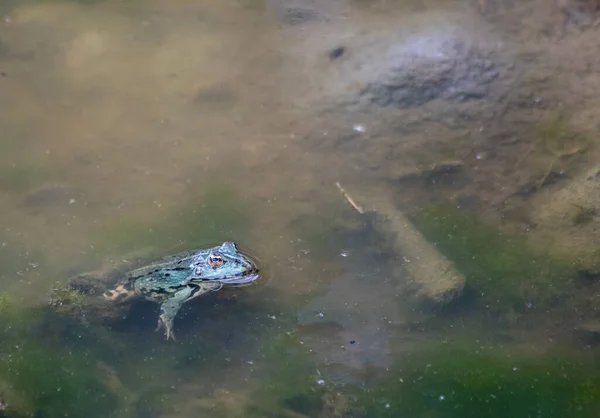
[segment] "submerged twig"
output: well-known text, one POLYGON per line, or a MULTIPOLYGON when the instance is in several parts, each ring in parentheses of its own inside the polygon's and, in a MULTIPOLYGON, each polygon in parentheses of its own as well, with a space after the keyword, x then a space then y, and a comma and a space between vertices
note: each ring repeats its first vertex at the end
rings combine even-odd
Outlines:
POLYGON ((335 184, 353 208, 361 214, 365 214, 363 208, 358 205, 348 194, 344 189, 339 182, 336 182, 335 184))

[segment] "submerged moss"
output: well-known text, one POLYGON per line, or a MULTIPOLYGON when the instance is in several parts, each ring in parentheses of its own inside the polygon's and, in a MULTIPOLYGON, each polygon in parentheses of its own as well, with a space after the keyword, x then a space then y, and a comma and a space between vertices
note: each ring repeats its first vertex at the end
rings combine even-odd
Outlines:
POLYGON ((10 296, 6 293, 0 293, 0 315, 6 314, 6 313, 10 311, 13 306, 12 300, 11 300, 10 296))
POLYGON ((33 416, 43 418, 74 416, 105 417, 110 415, 119 404, 119 397, 111 391, 106 381, 106 377, 98 368, 94 359, 84 350, 74 350, 70 347, 64 347, 64 341, 61 345, 49 343, 40 331, 44 328, 45 310, 20 310, 11 301, 9 295, 1 295, 0 300, 0 321, 3 325, 0 331, 0 386, 9 389, 3 400, 8 405, 6 412, 8 416, 33 416))
POLYGON ((499 309, 512 308, 521 310, 526 307, 548 304, 571 289, 575 273, 572 265, 567 260, 563 260, 548 253, 534 250, 529 246, 524 237, 508 236, 453 207, 441 206, 431 206, 415 216, 415 223, 427 239, 436 245, 441 252, 455 263, 456 267, 465 275, 468 287, 472 289, 477 297, 483 298, 489 307, 499 309))
POLYGON ((572 359, 552 356, 532 357, 516 357, 506 352, 481 347, 468 349, 457 347, 442 346, 428 351, 408 355, 402 362, 402 366, 390 372, 390 378, 360 394, 358 404, 367 412, 366 416, 387 417, 410 416, 455 418, 498 418, 511 417, 515 418, 542 417, 595 417, 600 406, 600 375, 584 364, 572 359))

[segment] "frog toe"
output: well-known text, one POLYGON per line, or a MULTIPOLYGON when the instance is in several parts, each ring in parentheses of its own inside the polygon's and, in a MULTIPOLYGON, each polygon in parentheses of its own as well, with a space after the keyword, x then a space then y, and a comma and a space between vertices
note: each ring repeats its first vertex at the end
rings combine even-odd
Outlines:
POLYGON ((158 331, 164 327, 166 339, 168 341, 169 339, 176 340, 173 331, 173 321, 165 315, 163 314, 164 315, 160 315, 157 326, 156 331, 158 331))
POLYGON ((115 289, 107 291, 103 295, 105 299, 112 301, 121 301, 129 298, 134 296, 134 292, 125 288, 126 287, 122 285, 118 285, 115 289))

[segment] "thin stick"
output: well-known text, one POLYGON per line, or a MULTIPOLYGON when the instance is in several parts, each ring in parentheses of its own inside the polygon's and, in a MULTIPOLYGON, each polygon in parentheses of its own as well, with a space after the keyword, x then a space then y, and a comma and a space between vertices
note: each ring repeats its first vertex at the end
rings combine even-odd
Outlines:
POLYGON ((364 214, 364 210, 357 204, 355 202, 348 194, 344 189, 339 182, 336 182, 335 184, 353 208, 361 214, 364 214))

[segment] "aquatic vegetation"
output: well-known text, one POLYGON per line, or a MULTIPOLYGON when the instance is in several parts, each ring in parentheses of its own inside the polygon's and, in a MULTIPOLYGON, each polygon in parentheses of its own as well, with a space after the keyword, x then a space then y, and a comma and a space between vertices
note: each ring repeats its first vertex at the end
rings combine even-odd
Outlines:
POLYGON ((547 252, 535 250, 529 246, 524 237, 504 235, 496 229, 476 220, 472 214, 468 214, 450 206, 432 206, 425 209, 414 217, 416 225, 430 242, 434 243, 443 254, 454 262, 467 281, 466 286, 493 311, 512 309, 519 311, 550 303, 570 290, 575 272, 571 263, 547 252))
POLYGON ((87 297, 83 294, 72 288, 67 284, 58 284, 58 286, 53 290, 50 303, 56 313, 70 315, 81 320, 85 320, 84 310, 87 297))
MULTIPOLYGON (((53 353, 42 346, 24 345, 18 349, 5 351, 0 354, 0 379, 7 381, 12 388, 28 399, 31 411, 35 416, 46 417, 82 416, 99 417, 107 416, 117 405, 117 398, 99 377, 93 363, 82 357, 67 353, 53 353)), ((10 406, 10 400, 6 400, 10 406)))
POLYGON ((581 361, 568 357, 548 355, 540 356, 518 356, 502 350, 485 347, 461 347, 445 345, 428 350, 408 354, 395 369, 390 371, 390 377, 370 387, 364 392, 357 395, 357 405, 366 411, 366 416, 386 417, 419 416, 454 418, 484 417, 491 418, 544 416, 549 418, 575 416, 583 418, 596 416, 600 403, 600 374, 581 361))
POLYGON ((75 350, 71 347, 65 348, 64 341, 59 345, 46 340, 40 331, 45 325, 46 318, 44 310, 34 309, 18 309, 6 294, 0 297, 0 320, 3 324, 0 337, 0 386, 9 388, 4 400, 7 404, 6 414, 11 417, 32 416, 47 418, 77 416, 103 417, 111 414, 119 404, 119 398, 109 387, 105 376, 85 350, 75 350))
POLYGON ((10 296, 6 293, 0 293, 0 314, 4 314, 5 313, 11 309, 13 305, 10 296))

